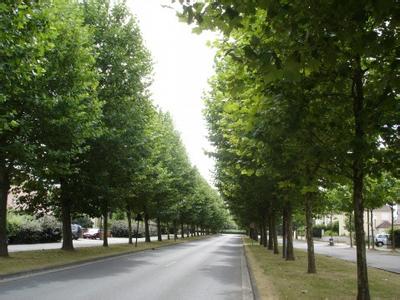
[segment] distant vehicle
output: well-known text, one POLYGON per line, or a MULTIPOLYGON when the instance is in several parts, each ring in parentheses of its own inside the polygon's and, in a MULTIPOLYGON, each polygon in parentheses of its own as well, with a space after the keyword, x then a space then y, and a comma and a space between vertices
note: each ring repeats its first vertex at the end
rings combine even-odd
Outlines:
POLYGON ((71 224, 72 238, 76 240, 77 240, 81 237, 82 231, 82 227, 78 224, 71 224))
POLYGON ((389 235, 387 234, 378 234, 375 239, 375 244, 379 247, 383 246, 384 245, 388 245, 389 239, 389 235))
POLYGON ((91 239, 95 239, 100 238, 100 229, 98 228, 89 228, 87 232, 83 233, 83 238, 91 239))

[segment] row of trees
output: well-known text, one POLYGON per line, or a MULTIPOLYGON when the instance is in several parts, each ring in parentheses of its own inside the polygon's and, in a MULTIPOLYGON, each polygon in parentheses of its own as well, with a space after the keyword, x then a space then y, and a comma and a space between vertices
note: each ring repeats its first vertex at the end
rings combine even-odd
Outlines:
POLYGON ((107 228, 109 213, 118 210, 126 212, 130 221, 132 212, 143 212, 147 225, 150 218, 156 218, 160 229, 161 222, 198 226, 205 230, 218 230, 226 220, 226 210, 219 196, 191 165, 178 134, 174 129, 170 116, 156 109, 151 102, 148 91, 152 69, 150 55, 144 47, 138 26, 123 2, 115 4, 109 0, 66 1, 62 0, 41 1, 19 0, 5 0, 0 5, 0 126, 0 256, 7 256, 7 197, 11 188, 18 197, 20 205, 26 210, 42 214, 50 212, 59 216, 63 224, 63 249, 72 251, 71 215, 82 212, 96 218, 102 216, 104 221, 104 245, 107 246, 107 228))
POLYGON ((238 220, 243 224, 261 232, 263 243, 267 241, 267 226, 269 234, 269 247, 278 253, 276 230, 278 214, 282 215, 283 237, 283 256, 288 260, 293 260, 292 217, 295 211, 304 213, 308 250, 308 273, 316 272, 312 235, 313 215, 330 209, 327 193, 338 186, 351 186, 352 201, 344 200, 342 205, 354 213, 357 253, 358 299, 370 299, 365 249, 364 218, 366 177, 379 181, 381 177, 399 178, 400 113, 399 100, 399 8, 395 1, 306 1, 255 0, 245 4, 241 1, 223 1, 184 1, 182 17, 197 25, 196 30, 219 30, 223 36, 216 46, 219 50, 216 59, 216 75, 211 81, 212 91, 206 96, 207 106, 206 115, 209 124, 211 140, 216 149, 218 187, 238 220))

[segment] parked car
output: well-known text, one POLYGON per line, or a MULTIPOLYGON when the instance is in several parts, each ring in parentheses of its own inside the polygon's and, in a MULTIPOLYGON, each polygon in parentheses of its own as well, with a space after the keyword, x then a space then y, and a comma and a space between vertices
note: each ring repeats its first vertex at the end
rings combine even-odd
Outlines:
POLYGON ((89 228, 87 232, 83 233, 83 238, 91 239, 95 239, 100 238, 100 229, 98 228, 89 228))
POLYGON ((389 241, 390 238, 388 234, 378 234, 375 239, 375 244, 379 247, 383 246, 384 245, 388 245, 389 241))
POLYGON ((78 224, 71 224, 72 238, 76 240, 77 240, 81 237, 82 233, 82 227, 78 224))

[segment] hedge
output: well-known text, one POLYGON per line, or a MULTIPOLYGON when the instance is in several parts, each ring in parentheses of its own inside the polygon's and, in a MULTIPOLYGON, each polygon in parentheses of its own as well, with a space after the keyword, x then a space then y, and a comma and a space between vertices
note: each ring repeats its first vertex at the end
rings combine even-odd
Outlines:
POLYGON ((54 217, 50 216, 46 216, 36 219, 34 217, 26 215, 20 215, 12 213, 8 215, 7 229, 8 239, 8 244, 26 244, 41 243, 56 242, 61 240, 61 224, 54 217))

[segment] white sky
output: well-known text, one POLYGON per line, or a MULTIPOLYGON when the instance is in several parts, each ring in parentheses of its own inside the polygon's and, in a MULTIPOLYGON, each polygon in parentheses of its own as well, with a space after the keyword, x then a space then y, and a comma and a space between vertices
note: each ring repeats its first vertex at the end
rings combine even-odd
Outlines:
POLYGON ((181 133, 181 137, 186 148, 191 161, 199 170, 205 179, 212 183, 213 160, 204 154, 204 150, 210 150, 210 145, 206 137, 207 135, 206 123, 202 115, 203 103, 201 98, 203 93, 208 88, 207 80, 213 73, 213 60, 215 51, 206 45, 207 41, 215 39, 215 34, 210 32, 199 35, 192 33, 190 27, 185 23, 179 22, 174 10, 162 7, 161 3, 170 5, 171 0, 128 0, 127 3, 138 20, 146 46, 151 53, 154 63, 154 81, 151 89, 153 100, 165 111, 169 111, 173 118, 176 129, 181 133))

